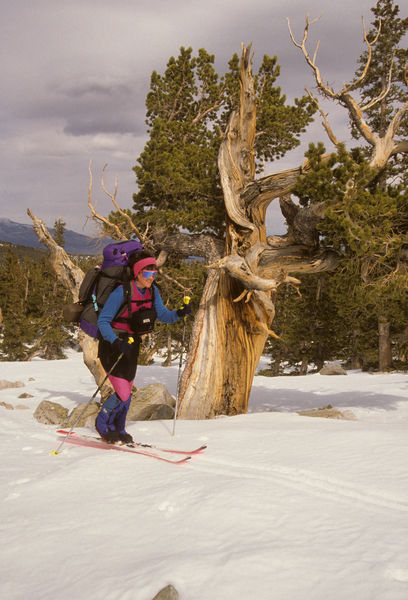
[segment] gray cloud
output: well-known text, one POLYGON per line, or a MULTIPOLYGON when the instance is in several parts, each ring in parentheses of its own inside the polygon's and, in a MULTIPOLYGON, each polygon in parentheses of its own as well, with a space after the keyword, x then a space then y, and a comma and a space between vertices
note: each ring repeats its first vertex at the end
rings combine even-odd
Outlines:
POLYGON ((129 96, 132 92, 131 87, 127 85, 113 82, 112 83, 89 80, 81 83, 74 83, 68 86, 65 86, 65 89, 61 89, 61 92, 66 94, 69 97, 76 98, 74 99, 90 96, 95 100, 100 97, 114 98, 117 94, 123 97, 129 96))
MULTIPOLYGON (((240 53, 240 42, 253 43, 255 70, 265 54, 278 55, 282 73, 278 83, 289 99, 303 94, 305 85, 314 86, 313 77, 298 49, 290 42, 286 20, 288 15, 297 40, 301 38, 307 11, 313 18, 323 14, 310 30, 310 49, 320 38, 319 61, 323 75, 334 87, 353 77, 357 58, 363 50, 361 16, 369 23, 371 19, 370 8, 376 0, 345 0, 340 3, 334 0, 236 0, 153 0, 118 0, 114 4, 109 0, 72 0, 68 3, 57 3, 53 0, 19 0, 13 3, 3 3, 0 30, 0 66, 2 74, 2 97, 0 103, 2 138, 0 142, 1 195, 3 210, 1 216, 28 223, 25 211, 28 205, 50 224, 61 215, 72 229, 81 229, 87 213, 88 162, 92 159, 95 175, 99 176, 102 165, 109 162, 109 176, 119 175, 119 203, 129 208, 135 187, 134 175, 131 170, 146 141, 145 101, 152 69, 163 72, 170 56, 178 54, 180 46, 192 46, 195 51, 202 47, 215 54, 217 70, 222 73, 234 52, 240 53)), ((271 170, 292 166, 300 161, 310 139, 325 139, 318 119, 305 135, 303 146, 278 163, 271 165, 271 170)), ((347 123, 337 106, 327 107, 339 131, 347 135, 347 123)), ((100 210, 111 210, 108 201, 94 186, 100 210)), ((280 224, 275 207, 269 221, 280 224)))

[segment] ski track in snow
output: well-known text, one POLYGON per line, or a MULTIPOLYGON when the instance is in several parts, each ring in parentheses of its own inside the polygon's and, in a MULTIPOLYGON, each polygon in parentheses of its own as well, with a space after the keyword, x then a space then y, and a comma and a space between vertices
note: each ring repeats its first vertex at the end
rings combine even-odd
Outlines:
MULTIPOLYGON (((353 505, 357 502, 363 505, 365 509, 391 511, 404 513, 408 512, 408 502, 377 490, 360 487, 335 477, 322 476, 310 470, 270 464, 266 466, 245 463, 245 458, 240 461, 226 460, 220 460, 218 453, 217 458, 211 458, 211 448, 207 448, 203 453, 194 456, 188 464, 180 465, 174 465, 173 468, 190 468, 195 471, 223 477, 263 481, 284 486, 301 493, 306 493, 335 502, 345 502, 353 505)), ((25 476, 8 482, 9 487, 15 486, 18 488, 34 480, 25 476)), ((45 441, 47 446, 50 445, 50 433, 32 433, 29 437, 35 440, 45 441)), ((43 454, 45 450, 34 450, 32 446, 23 446, 21 450, 28 453, 43 454)), ((4 501, 12 500, 20 496, 20 492, 14 491, 5 496, 4 501)), ((140 460, 156 462, 153 458, 140 456, 140 460)), ((83 454, 84 447, 79 451, 83 454)), ((71 446, 67 445, 65 451, 71 446)))
POLYGON ((270 466, 266 467, 250 465, 246 465, 240 462, 224 461, 208 458, 203 455, 199 463, 190 463, 191 468, 197 471, 232 477, 261 480, 283 485, 301 493, 305 492, 335 502, 346 502, 355 506, 356 501, 362 504, 364 508, 378 510, 380 509, 390 511, 408 512, 408 502, 399 499, 377 491, 359 488, 334 477, 323 477, 311 471, 280 466, 270 466))

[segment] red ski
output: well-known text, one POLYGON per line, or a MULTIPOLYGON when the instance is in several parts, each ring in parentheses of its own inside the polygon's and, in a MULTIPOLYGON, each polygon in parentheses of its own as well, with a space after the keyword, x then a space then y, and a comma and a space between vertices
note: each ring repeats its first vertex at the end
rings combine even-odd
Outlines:
MULTIPOLYGON (((127 447, 134 448, 146 448, 159 451, 161 452, 178 454, 190 456, 201 452, 208 447, 205 445, 199 447, 191 451, 175 449, 165 448, 155 445, 147 444, 139 442, 134 442, 130 444, 126 444, 127 447)), ((100 437, 78 434, 74 431, 70 433, 73 435, 80 436, 84 438, 89 439, 97 440, 101 441, 100 437)), ((57 433, 62 434, 68 435, 69 431, 65 430, 58 430, 57 433)))
POLYGON ((83 436, 71 431, 69 435, 69 431, 59 430, 56 432, 66 436, 66 442, 75 445, 83 446, 107 450, 113 450, 137 454, 153 458, 167 463, 176 464, 181 464, 187 462, 191 457, 186 455, 182 458, 174 460, 161 456, 155 452, 147 450, 133 448, 126 445, 114 444, 110 444, 99 438, 95 438, 90 436, 83 436))
POLYGON ((164 448, 154 445, 137 442, 130 445, 132 447, 150 448, 156 450, 167 453, 171 453, 183 455, 190 455, 188 456, 198 454, 208 447, 205 445, 199 447, 193 450, 189 451, 176 449, 164 448))

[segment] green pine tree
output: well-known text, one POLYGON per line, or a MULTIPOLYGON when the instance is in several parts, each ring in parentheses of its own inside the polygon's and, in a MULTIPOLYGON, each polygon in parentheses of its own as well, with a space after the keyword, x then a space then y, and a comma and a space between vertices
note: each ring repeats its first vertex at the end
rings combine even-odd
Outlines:
POLYGON ((0 269, 0 286, 2 291, 1 304, 3 317, 2 334, 0 346, 1 355, 3 360, 24 360, 26 353, 29 344, 33 343, 35 333, 33 325, 27 317, 26 308, 26 301, 29 294, 29 283, 30 261, 19 260, 16 252, 10 245, 5 260, 0 269))
POLYGON ((60 218, 55 221, 54 225, 54 229, 53 238, 58 245, 62 247, 66 246, 65 245, 65 237, 66 223, 60 218))
POLYGON ((266 346, 266 352, 272 356, 270 374, 275 375, 284 374, 286 367, 290 367, 290 372, 305 375, 310 367, 320 371, 325 361, 340 359, 345 342, 345 329, 336 307, 331 298, 330 293, 331 276, 327 274, 304 274, 302 278, 302 284, 300 290, 288 285, 278 293, 276 304, 276 313, 273 325, 274 331, 280 336, 280 340, 269 339, 266 346))
POLYGON ((27 311, 36 328, 36 340, 32 352, 48 360, 65 358, 64 349, 71 344, 72 327, 67 327, 62 318, 62 306, 70 301, 69 293, 61 285, 47 257, 38 262, 33 272, 31 282, 31 290, 27 305, 27 311))
MULTIPOLYGON (((237 106, 239 90, 238 56, 234 55, 229 64, 229 69, 221 78, 214 69, 214 57, 201 48, 195 58, 191 48, 181 48, 178 58, 171 57, 162 76, 154 70, 151 77, 151 87, 146 100, 149 139, 134 168, 139 190, 134 196, 134 218, 139 227, 145 223, 165 227, 167 231, 175 231, 182 228, 190 232, 211 232, 222 236, 224 232, 224 205, 217 166, 217 158, 219 147, 231 110, 237 106)), ((281 90, 273 84, 280 73, 276 58, 265 56, 255 80, 258 103, 258 129, 255 147, 259 170, 265 161, 280 157, 299 143, 298 138, 312 118, 314 108, 307 97, 296 99, 293 105, 289 105, 281 90)))
POLYGON ((36 355, 47 359, 64 358, 63 349, 72 344, 72 328, 67 327, 63 322, 62 315, 62 306, 70 300, 66 291, 58 282, 48 259, 40 254, 40 260, 26 257, 19 257, 17 249, 10 247, 3 263, 0 268, 0 285, 2 290, 1 305, 3 320, 0 345, 0 354, 3 360, 27 360, 36 355))
POLYGON ((337 305, 339 313, 344 318, 348 318, 351 335, 349 349, 350 358, 365 350, 365 355, 370 355, 369 359, 363 356, 363 362, 373 362, 373 353, 360 343, 362 339, 367 340, 366 336, 359 337, 356 332, 365 330, 371 322, 372 349, 378 343, 374 323, 381 317, 391 322, 394 333, 400 331, 405 325, 406 320, 408 273, 405 260, 407 240, 406 236, 408 217, 408 195, 401 183, 390 182, 384 187, 378 184, 378 173, 369 167, 363 156, 358 152, 348 153, 343 146, 327 162, 319 161, 324 149, 321 145, 317 147, 311 146, 307 154, 314 170, 302 177, 295 191, 304 206, 318 199, 325 202, 327 206, 325 218, 320 228, 326 246, 332 246, 341 256, 340 265, 332 284, 332 299, 337 305))

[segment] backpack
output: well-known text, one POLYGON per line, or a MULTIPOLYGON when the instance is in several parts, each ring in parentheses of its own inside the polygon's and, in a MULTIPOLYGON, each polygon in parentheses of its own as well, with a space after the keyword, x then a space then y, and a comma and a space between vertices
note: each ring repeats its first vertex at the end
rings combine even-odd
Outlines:
POLYGON ((103 248, 103 260, 102 265, 89 269, 85 275, 80 287, 78 302, 64 307, 64 318, 71 322, 78 322, 82 330, 92 337, 98 338, 97 319, 110 293, 119 285, 124 285, 125 300, 127 303, 130 292, 130 270, 127 265, 130 256, 139 252, 144 248, 138 240, 131 240, 123 242, 112 243, 103 248))

